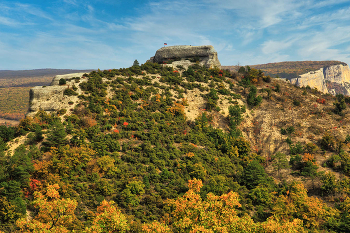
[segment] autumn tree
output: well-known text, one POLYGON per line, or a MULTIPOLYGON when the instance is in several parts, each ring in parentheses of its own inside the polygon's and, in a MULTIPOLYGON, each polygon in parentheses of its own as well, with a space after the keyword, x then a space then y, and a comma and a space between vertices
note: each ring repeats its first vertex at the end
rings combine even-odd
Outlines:
POLYGON ((125 232, 131 229, 125 215, 123 215, 119 209, 115 206, 113 201, 107 202, 109 201, 103 200, 101 204, 97 209, 97 211, 96 216, 95 216, 91 227, 88 227, 86 230, 87 233, 91 233, 114 232, 125 232))
POLYGON ((31 221, 27 221, 25 217, 17 220, 16 224, 21 232, 58 232, 56 233, 68 232, 75 228, 77 219, 74 212, 78 204, 76 200, 61 198, 58 191, 60 187, 59 187, 58 183, 54 185, 49 185, 44 193, 39 192, 35 192, 34 195, 35 198, 33 202, 34 206, 38 209, 38 213, 31 221))
POLYGON ((293 182, 290 186, 285 195, 281 195, 277 197, 274 201, 273 212, 272 212, 276 219, 280 221, 291 221, 294 219, 298 219, 302 220, 305 227, 311 229, 320 229, 325 222, 326 222, 328 218, 334 216, 336 212, 334 209, 327 207, 325 203, 321 200, 315 197, 308 197, 307 190, 302 183, 293 182))
POLYGON ((302 226, 302 221, 297 219, 290 221, 280 221, 274 218, 269 218, 266 222, 260 223, 255 223, 247 214, 239 218, 236 208, 242 206, 239 202, 239 195, 232 191, 226 194, 219 196, 209 193, 204 201, 199 193, 203 185, 201 180, 194 179, 189 181, 189 190, 183 196, 176 199, 167 201, 167 205, 171 208, 172 212, 160 222, 156 221, 143 225, 142 230, 144 232, 282 232, 306 232, 302 226))

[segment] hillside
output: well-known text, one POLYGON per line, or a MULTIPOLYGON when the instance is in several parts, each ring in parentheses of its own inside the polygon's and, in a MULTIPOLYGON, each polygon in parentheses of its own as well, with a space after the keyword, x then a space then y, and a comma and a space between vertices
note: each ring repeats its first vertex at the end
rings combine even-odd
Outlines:
MULTIPOLYGON (((299 75, 307 73, 311 71, 315 71, 326 66, 330 66, 340 64, 346 64, 342 62, 338 61, 289 61, 287 62, 282 62, 272 63, 253 65, 248 65, 252 68, 259 69, 263 71, 265 75, 269 75, 272 77, 278 77, 291 80, 290 79, 298 77, 299 75)), ((222 66, 222 69, 227 69, 231 71, 235 71, 237 72, 240 67, 238 66, 222 66)))
POLYGON ((6 232, 30 232, 34 231, 61 232, 193 232, 199 231, 226 232, 346 232, 350 230, 349 213, 350 157, 348 153, 350 138, 349 97, 325 95, 311 88, 298 88, 280 79, 271 78, 255 69, 244 70, 239 74, 217 69, 210 69, 194 64, 187 69, 152 63, 127 68, 92 72, 84 76, 66 80, 65 97, 70 98, 69 107, 50 114, 39 110, 35 116, 23 119, 17 127, 0 126, 0 222, 0 229, 6 232))

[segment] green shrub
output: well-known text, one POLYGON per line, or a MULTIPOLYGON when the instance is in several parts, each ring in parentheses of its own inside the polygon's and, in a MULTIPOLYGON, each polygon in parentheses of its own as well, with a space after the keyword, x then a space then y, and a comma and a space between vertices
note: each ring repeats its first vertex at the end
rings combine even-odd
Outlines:
POLYGON ((327 150, 334 151, 335 149, 335 144, 336 144, 335 140, 333 136, 327 133, 327 134, 324 135, 320 141, 321 148, 325 150, 327 150))
POLYGON ((290 144, 290 154, 293 155, 302 154, 304 151, 302 144, 299 142, 298 142, 294 145, 295 144, 290 144))
POLYGON ((58 111, 57 112, 58 115, 62 115, 66 113, 67 111, 67 109, 61 109, 58 111))
POLYGON ((267 83, 271 83, 272 80, 270 76, 264 76, 263 79, 263 81, 267 83))
POLYGON ((339 115, 342 115, 342 111, 346 109, 346 106, 345 99, 344 95, 340 94, 337 94, 336 96, 337 100, 333 104, 335 107, 334 112, 339 115))
POLYGON ((69 88, 68 88, 66 89, 65 89, 63 94, 69 96, 75 96, 79 94, 73 90, 69 88))
POLYGON ((66 79, 62 78, 59 80, 59 85, 65 85, 66 83, 66 79))
POLYGON ((296 106, 300 106, 301 105, 300 101, 295 99, 294 101, 293 99, 293 104, 296 106))
POLYGON ((248 105, 254 107, 254 106, 258 106, 262 101, 262 97, 260 96, 256 96, 257 94, 257 88, 255 86, 251 86, 250 88, 250 92, 247 97, 247 101, 248 105))

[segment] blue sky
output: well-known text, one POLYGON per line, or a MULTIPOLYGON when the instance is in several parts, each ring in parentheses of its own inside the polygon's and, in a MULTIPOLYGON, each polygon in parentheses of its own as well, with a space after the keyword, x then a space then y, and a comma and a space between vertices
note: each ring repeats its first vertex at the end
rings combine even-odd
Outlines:
POLYGON ((102 69, 129 67, 136 58, 141 64, 154 55, 156 50, 162 47, 165 42, 169 45, 213 45, 217 51, 221 65, 247 65, 286 61, 309 60, 339 60, 350 64, 350 0, 230 0, 171 0, 55 0, 0 0, 0 69, 37 69, 41 68, 102 69))

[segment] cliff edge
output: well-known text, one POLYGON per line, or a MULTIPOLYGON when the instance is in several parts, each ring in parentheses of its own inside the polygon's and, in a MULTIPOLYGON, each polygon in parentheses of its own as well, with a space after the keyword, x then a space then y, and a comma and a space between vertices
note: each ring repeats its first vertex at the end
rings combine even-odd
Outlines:
POLYGON ((348 65, 338 64, 340 65, 327 66, 320 69, 316 71, 312 71, 301 75, 297 78, 291 79, 290 82, 295 85, 300 87, 304 87, 308 86, 312 88, 316 88, 320 91, 324 93, 329 93, 334 95, 341 94, 349 96, 350 94, 350 69, 348 65))
POLYGON ((54 112, 63 109, 71 108, 73 104, 79 100, 77 96, 81 92, 78 87, 80 82, 84 79, 83 74, 85 73, 71 73, 73 74, 56 75, 49 86, 37 86, 31 89, 29 93, 30 97, 29 102, 29 107, 28 111, 27 116, 34 116, 38 110, 43 110, 49 112, 54 112), (64 95, 65 89, 76 88, 77 95, 70 95, 64 95), (66 84, 62 85, 59 85, 59 79, 66 79, 66 84))

